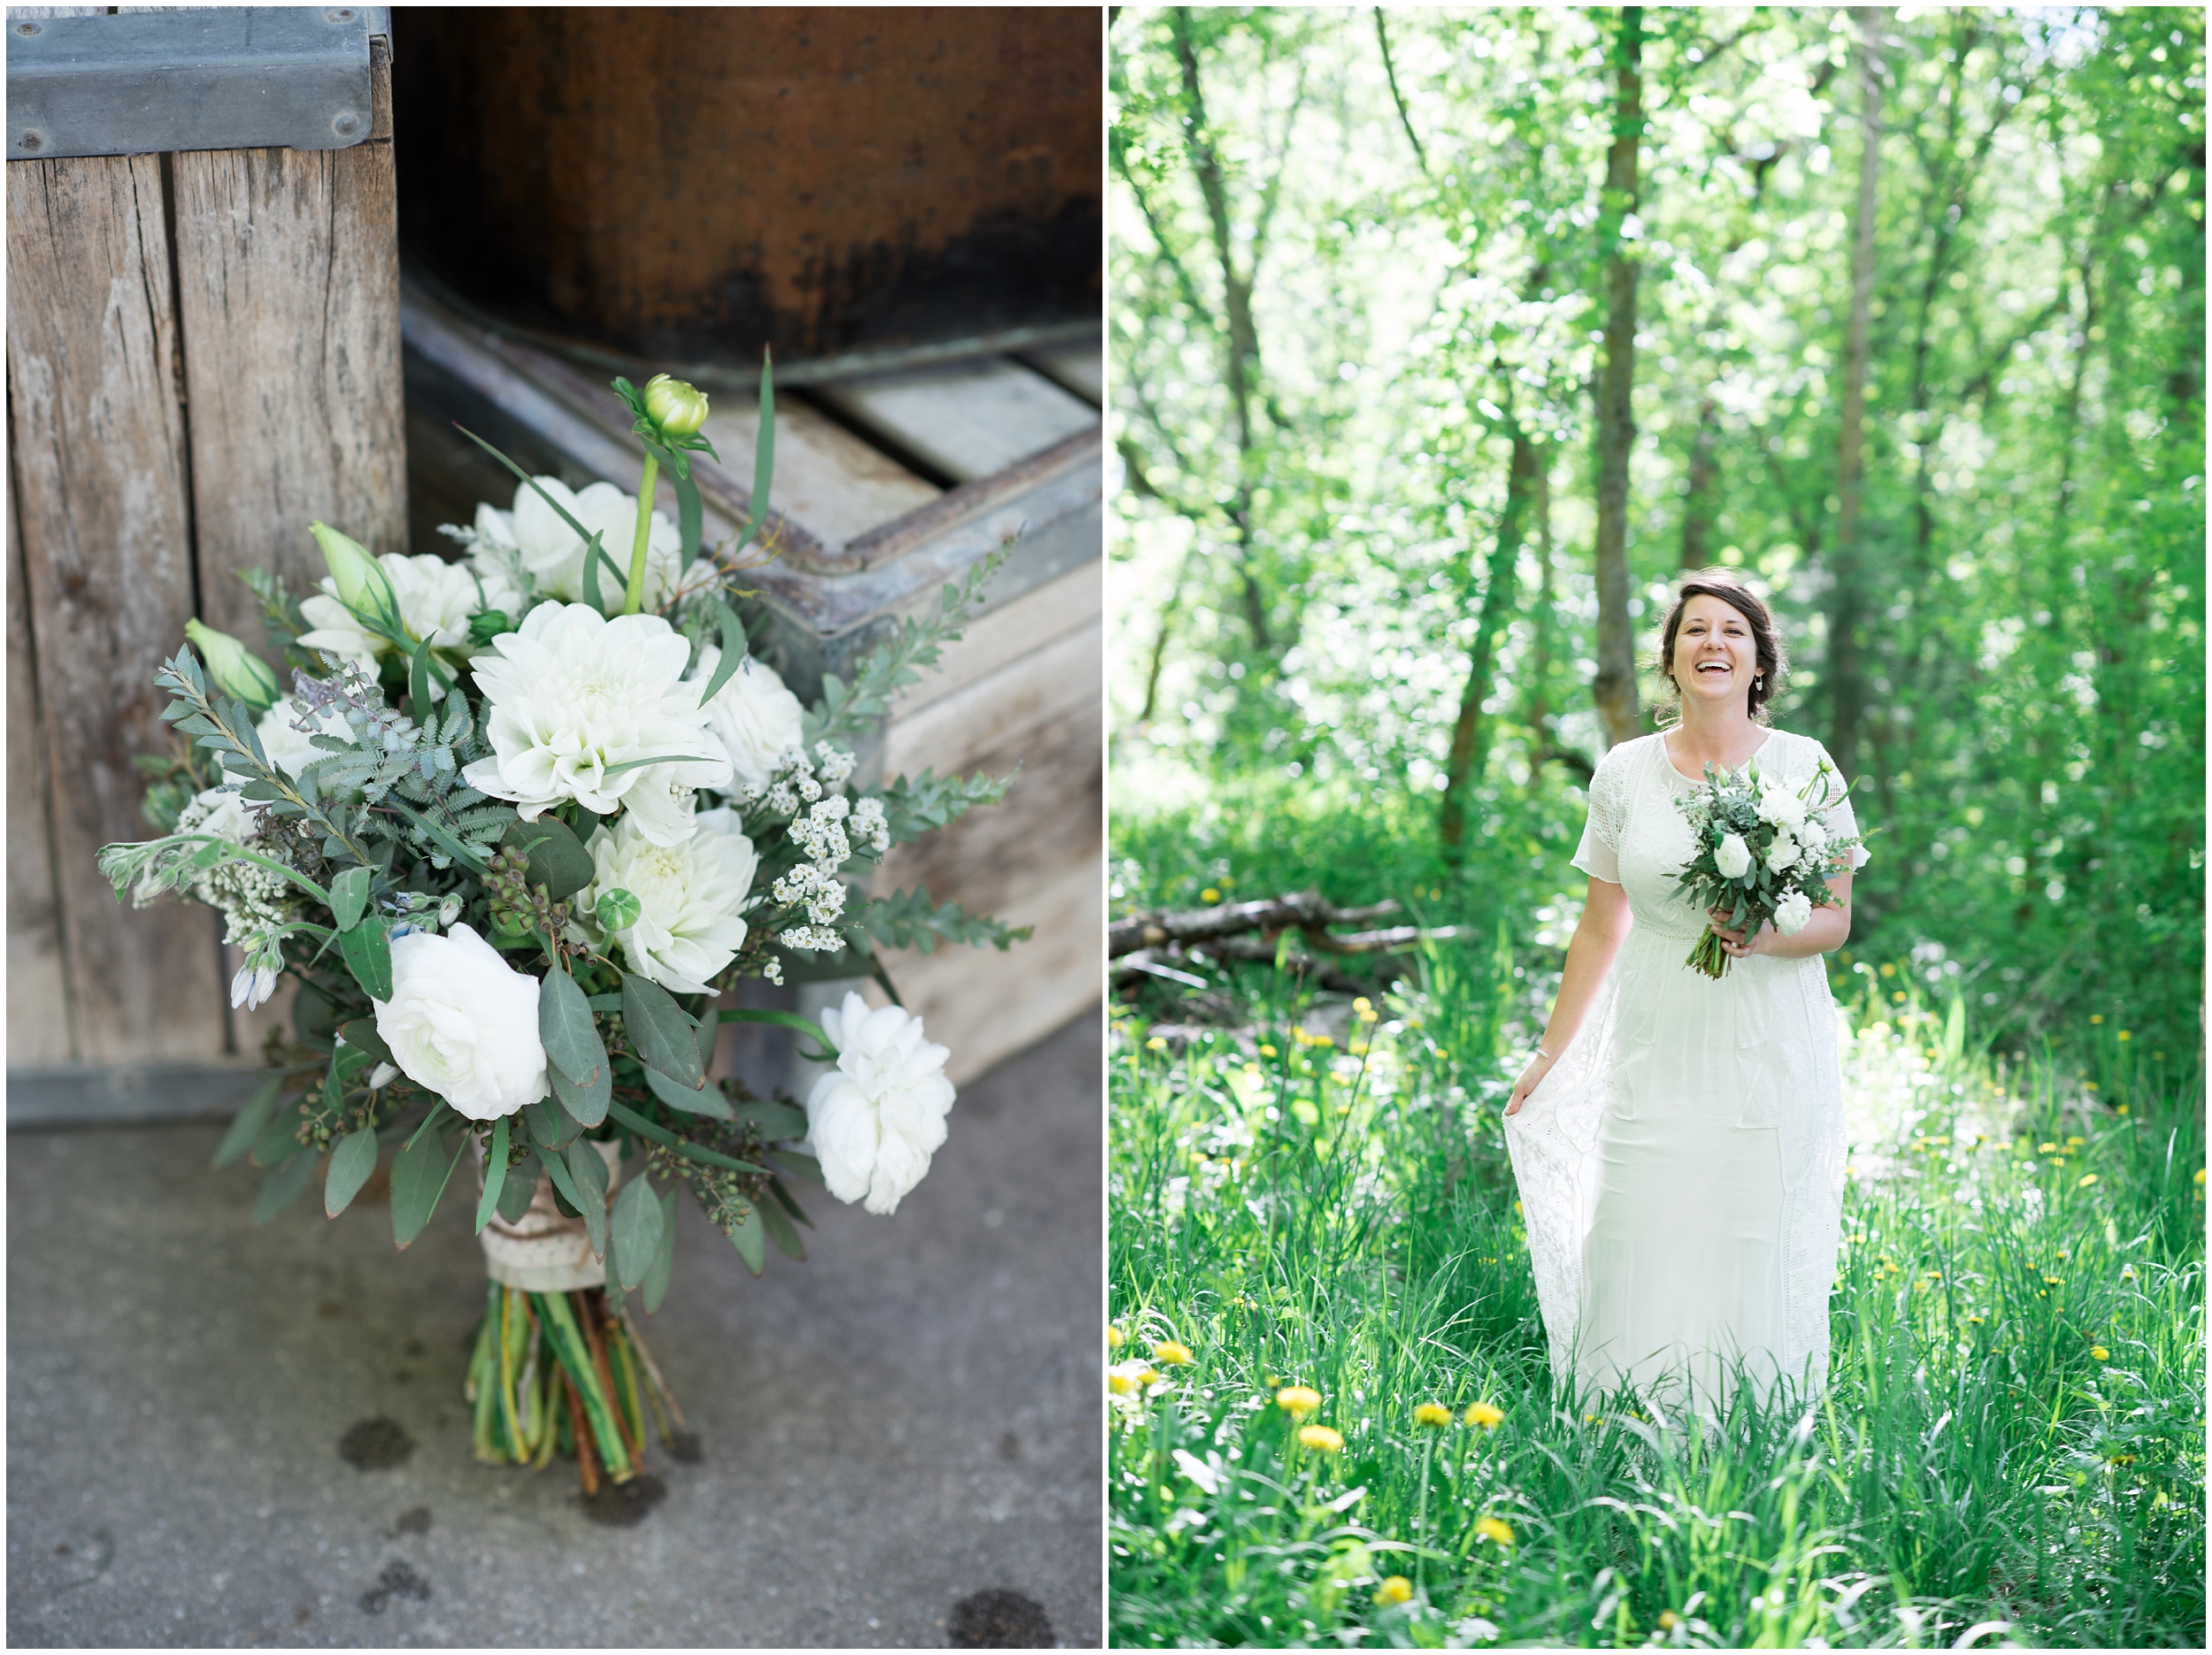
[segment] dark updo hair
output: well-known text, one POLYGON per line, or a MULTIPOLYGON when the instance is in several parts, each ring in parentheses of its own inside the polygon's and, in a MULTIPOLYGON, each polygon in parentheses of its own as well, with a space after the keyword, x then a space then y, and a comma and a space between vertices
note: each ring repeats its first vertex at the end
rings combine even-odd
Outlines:
POLYGON ((1747 712, 1755 721, 1765 723, 1764 708, 1777 692, 1788 663, 1770 608, 1726 569, 1701 569, 1683 577, 1663 623, 1655 669, 1672 692, 1671 703, 1679 719, 1680 692, 1671 670, 1683 612, 1688 601, 1701 594, 1725 602, 1743 616, 1750 629, 1755 645, 1757 676, 1748 693, 1747 712))

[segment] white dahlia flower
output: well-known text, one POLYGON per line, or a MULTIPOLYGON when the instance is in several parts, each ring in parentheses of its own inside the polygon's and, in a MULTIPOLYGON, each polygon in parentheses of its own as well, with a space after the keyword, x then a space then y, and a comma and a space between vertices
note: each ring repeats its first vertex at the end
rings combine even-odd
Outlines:
MULTIPOLYGON (((785 756, 802 747, 803 708, 773 669, 749 655, 706 706, 711 728, 740 786, 766 786, 785 756)), ((717 670, 721 658, 718 646, 703 645, 692 680, 703 688, 717 670)))
POLYGON ((810 1138, 830 1193, 847 1203, 864 1199, 867 1212, 887 1215, 928 1170, 931 1156, 947 1137, 946 1115, 955 1100, 955 1089, 941 1072, 949 1050, 925 1040, 921 1021, 896 1007, 871 1009, 858 993, 848 992, 841 1008, 825 1009, 819 1017, 829 1039, 841 1051, 836 1069, 818 1080, 805 1104, 810 1138))
POLYGON ((389 1000, 374 1001, 376 1027, 401 1071, 472 1120, 487 1121, 507 1115, 546 1096, 549 1089, 546 1056, 539 1032, 540 979, 516 970, 469 926, 457 923, 444 937, 418 929, 392 939, 393 995, 389 1000))
POLYGON ((318 733, 351 743, 355 737, 340 710, 329 708, 314 716, 314 730, 302 730, 296 725, 304 710, 290 698, 280 700, 256 724, 256 734, 270 763, 296 780, 307 764, 332 755, 327 750, 313 746, 312 737, 318 733))
POLYGON ((749 932, 740 911, 749 896, 758 859, 733 810, 725 808, 697 813, 690 837, 673 846, 656 845, 640 831, 635 814, 626 814, 594 832, 588 845, 595 868, 595 880, 578 895, 577 912, 588 916, 602 895, 617 889, 627 890, 640 903, 639 919, 613 936, 621 945, 629 969, 675 992, 709 993, 710 981, 731 962, 749 932))
MULTIPOLYGON (((387 553, 376 561, 393 587, 404 628, 418 640, 427 639, 435 649, 464 652, 469 646, 469 618, 480 609, 495 609, 511 614, 520 595, 496 569, 451 563, 434 555, 410 556, 387 553)), ((302 647, 326 651, 357 664, 373 678, 378 657, 398 647, 391 641, 368 631, 338 599, 336 578, 326 576, 319 583, 320 593, 302 600, 301 611, 312 628, 297 639, 302 647)), ((445 689, 434 682, 433 699, 442 699, 445 689)))
POLYGON ((1783 782, 1770 781, 1762 783, 1756 811, 1760 820, 1779 826, 1793 828, 1804 822, 1807 816, 1806 803, 1783 782))
POLYGON ((1777 873, 1783 872, 1796 865, 1801 854, 1801 847, 1786 829, 1777 833, 1765 860, 1769 870, 1777 873))
POLYGON ((639 831, 657 845, 675 846, 690 833, 690 790, 726 785, 732 770, 711 738, 695 692, 680 680, 689 650, 687 641, 658 616, 630 615, 607 618, 584 604, 545 603, 534 609, 518 630, 494 640, 494 652, 478 659, 473 674, 490 709, 487 734, 495 753, 466 767, 464 778, 484 793, 518 803, 522 819, 534 821, 546 808, 571 798, 600 816, 629 807, 639 831))
MULTIPOLYGON (((526 483, 518 485, 511 511, 480 504, 474 525, 474 541, 480 551, 479 564, 496 564, 498 550, 511 552, 535 578, 537 595, 572 602, 582 600, 586 545, 536 488, 526 483)), ((556 478, 540 476, 534 480, 588 532, 596 531, 614 569, 600 566, 600 590, 603 598, 621 591, 626 580, 635 533, 637 501, 612 483, 601 480, 573 493, 556 478)), ((656 510, 650 517, 643 597, 645 608, 658 609, 678 577, 681 561, 680 533, 665 514, 656 510)))
POLYGON ((1752 854, 1741 835, 1732 832, 1724 834, 1715 852, 1717 868, 1724 877, 1732 878, 1740 877, 1749 869, 1752 854))

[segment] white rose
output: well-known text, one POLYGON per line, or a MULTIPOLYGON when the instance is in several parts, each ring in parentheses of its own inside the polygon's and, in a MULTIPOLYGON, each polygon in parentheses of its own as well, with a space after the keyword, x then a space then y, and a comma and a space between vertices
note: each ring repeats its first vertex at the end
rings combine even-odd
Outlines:
POLYGON ((1793 936, 1802 929, 1809 919, 1813 906, 1809 898, 1803 893, 1793 891, 1784 897, 1778 905, 1773 922, 1776 931, 1783 936, 1793 936))
POLYGON ((1823 820, 1817 815, 1809 815, 1806 820, 1795 829, 1796 836, 1809 855, 1816 856, 1827 845, 1830 834, 1823 820))
POLYGON ((643 614, 605 617, 586 605, 548 602, 533 609, 518 630, 494 640, 494 652, 477 659, 473 676, 491 710, 486 730, 495 753, 466 767, 464 778, 484 793, 516 802, 528 822, 563 800, 574 799, 595 815, 610 816, 626 806, 634 811, 639 830, 656 844, 672 847, 689 836, 692 789, 726 785, 732 770, 712 738, 695 689, 680 680, 690 647, 664 618, 643 614))
POLYGON ((1724 835, 1715 851, 1717 867, 1723 876, 1730 878, 1740 877, 1748 870, 1751 861, 1749 849, 1740 835, 1731 832, 1724 835))
POLYGON ((1786 870, 1796 864, 1801 854, 1800 845, 1786 829, 1778 833, 1770 847, 1765 862, 1770 870, 1778 874, 1786 870))
POLYGON ((390 945, 394 993, 389 1001, 374 1001, 376 1027, 401 1071, 472 1120, 487 1121, 507 1115, 549 1094, 547 1061, 539 1033, 540 981, 509 966, 498 952, 465 924, 457 924, 443 937, 419 929, 395 938, 390 945))
POLYGON ((842 1008, 822 1011, 822 1026, 841 1054, 836 1069, 818 1079, 806 1102, 810 1139, 830 1193, 848 1203, 864 1198, 865 1211, 887 1215, 928 1170, 932 1153, 947 1138, 945 1116, 955 1100, 955 1089, 942 1073, 948 1048, 925 1041, 921 1021, 894 1006, 872 1010, 857 993, 848 992, 842 1008))
POLYGON ((1760 819, 1773 824, 1793 828, 1806 820, 1807 809, 1804 801, 1783 784, 1777 782, 1763 783, 1756 809, 1760 819))
POLYGON ((636 923, 616 934, 631 969, 675 992, 704 993, 743 945, 749 927, 738 912, 749 896, 757 861, 753 844, 741 831, 736 813, 726 808, 697 814, 690 837, 675 846, 658 846, 647 837, 632 812, 595 831, 589 842, 596 875, 577 899, 578 912, 588 916, 603 893, 618 888, 631 892, 641 906, 636 923))
MULTIPOLYGON (((749 655, 706 706, 710 727, 739 785, 767 785, 781 757, 802 746, 803 708, 772 669, 749 655)), ((719 666, 720 650, 710 643, 702 647, 699 662, 690 681, 703 688, 719 666)))
MULTIPOLYGON (((435 648, 455 652, 467 648, 470 616, 485 608, 511 610, 520 600, 515 587, 496 571, 449 562, 434 555, 409 556, 388 553, 376 560, 393 588, 403 628, 417 640, 427 639, 435 648)), ((378 657, 398 647, 390 640, 367 631, 338 598, 335 577, 324 577, 319 594, 302 600, 302 614, 313 626, 297 640, 303 648, 325 650, 355 663, 373 677, 378 657)), ((442 699, 446 689, 433 680, 433 700, 442 699)))
POLYGON ((256 724, 256 734, 270 763, 296 779, 309 763, 332 755, 327 750, 313 746, 312 736, 318 733, 353 743, 353 734, 342 714, 335 709, 326 709, 314 717, 315 729, 304 732, 296 726, 305 710, 289 698, 278 701, 256 724))

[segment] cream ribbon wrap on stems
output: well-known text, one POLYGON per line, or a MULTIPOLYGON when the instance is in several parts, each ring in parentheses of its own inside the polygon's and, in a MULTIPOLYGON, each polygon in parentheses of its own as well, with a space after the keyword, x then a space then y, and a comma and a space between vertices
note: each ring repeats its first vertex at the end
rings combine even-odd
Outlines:
MULTIPOLYGON (((593 1253, 585 1221, 562 1213, 557 1205, 549 1176, 541 1170, 529 1207, 511 1224, 495 1213, 479 1236, 490 1279, 505 1286, 534 1293, 565 1292, 605 1285, 605 1260, 593 1253)), ((618 1168, 618 1145, 611 1141, 592 1141, 608 1165, 608 1195, 611 1201, 622 1182, 618 1168)), ((477 1153, 480 1192, 485 1178, 480 1144, 477 1153)))

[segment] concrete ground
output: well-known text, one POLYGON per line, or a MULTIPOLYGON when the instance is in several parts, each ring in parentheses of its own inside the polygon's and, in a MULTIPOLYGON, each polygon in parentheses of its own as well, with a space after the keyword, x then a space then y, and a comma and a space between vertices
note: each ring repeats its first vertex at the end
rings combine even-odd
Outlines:
POLYGON ((403 1256, 393 1252, 387 1207, 361 1204, 332 1223, 311 1191, 265 1229, 248 1222, 258 1173, 208 1168, 219 1130, 208 1125, 14 1131, 8 1140, 7 1637, 12 1646, 946 1645, 956 1605, 994 1590, 1031 1600, 1063 1645, 1098 1645, 1102 1600, 1101 1046, 1096 1017, 1087 1017, 964 1090, 932 1173, 887 1220, 812 1193, 809 1262, 775 1255, 758 1281, 687 1199, 672 1291, 645 1334, 705 1448, 698 1464, 648 1455, 667 1497, 634 1528, 588 1521, 572 1460, 537 1473, 475 1464, 461 1389, 468 1342, 486 1293, 467 1203, 449 1191, 430 1230, 403 1256), (397 1467, 362 1471, 337 1452, 349 1428, 383 1415, 417 1444, 397 1467))

